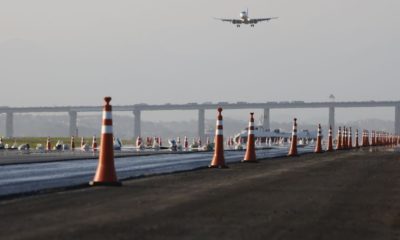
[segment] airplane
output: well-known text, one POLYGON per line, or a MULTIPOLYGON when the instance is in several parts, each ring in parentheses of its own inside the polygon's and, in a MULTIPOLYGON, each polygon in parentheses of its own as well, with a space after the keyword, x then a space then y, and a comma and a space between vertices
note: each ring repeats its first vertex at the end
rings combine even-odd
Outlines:
POLYGON ((236 24, 238 28, 239 26, 240 28, 241 24, 250 24, 251 28, 252 27, 259 22, 266 21, 268 21, 272 19, 276 19, 279 17, 263 18, 255 18, 253 19, 249 18, 249 13, 248 8, 246 11, 242 11, 240 14, 240 19, 231 19, 215 18, 215 19, 227 22, 231 22, 232 24, 236 24))

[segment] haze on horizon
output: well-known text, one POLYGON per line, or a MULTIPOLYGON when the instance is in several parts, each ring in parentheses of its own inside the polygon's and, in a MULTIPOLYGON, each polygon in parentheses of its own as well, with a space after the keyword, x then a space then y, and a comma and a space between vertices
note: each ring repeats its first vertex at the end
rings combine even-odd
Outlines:
MULTIPOLYGON (((159 1, 137 1, 75 0, 65 1, 43 0, 3 0, 0 9, 0 82, 2 86, 0 106, 100 105, 104 95, 112 95, 114 105, 142 103, 154 104, 198 102, 241 101, 254 102, 299 100, 308 101, 327 101, 330 94, 334 94, 337 101, 358 100, 399 100, 399 86, 400 26, 400 0, 344 0, 330 1, 308 0, 301 1, 275 0, 266 1, 256 0, 187 1, 181 0, 159 1), (250 17, 280 17, 276 21, 257 24, 255 28, 244 26, 238 29, 234 25, 215 21, 213 17, 237 17, 238 13, 249 7, 250 17)), ((377 111, 392 118, 391 109, 377 111)))

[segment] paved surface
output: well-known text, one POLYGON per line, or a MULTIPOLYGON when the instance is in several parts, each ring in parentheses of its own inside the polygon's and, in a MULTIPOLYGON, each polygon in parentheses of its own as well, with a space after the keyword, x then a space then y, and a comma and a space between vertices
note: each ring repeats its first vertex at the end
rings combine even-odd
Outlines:
MULTIPOLYGON (((8 165, 23 164, 31 163, 48 162, 52 162, 70 160, 74 160, 97 159, 100 152, 84 151, 77 150, 75 151, 55 151, 49 152, 29 151, 7 150, 0 150, 0 166, 8 165)), ((114 153, 117 158, 123 157, 136 156, 144 156, 162 154, 170 154, 174 153, 167 150, 157 151, 137 151, 131 150, 129 151, 115 151, 114 153)))
MULTIPOLYGON (((4 198, 4 196, 34 194, 40 191, 47 191, 48 189, 69 187, 88 184, 93 179, 98 163, 98 159, 82 159, 73 161, 69 160, 59 161, 50 161, 46 162, 40 161, 36 163, 26 164, 0 165, 0 198, 4 198)), ((163 154, 154 151, 152 155, 147 155, 116 158, 115 163, 118 179, 134 178, 164 173, 170 173, 190 170, 208 167, 212 158, 213 152, 186 152, 163 154)), ((257 150, 257 156, 267 158, 286 155, 288 151, 287 147, 273 149, 257 150)), ((227 163, 238 162, 243 159, 244 151, 225 151, 225 158, 227 163)), ((309 152, 313 150, 313 146, 308 146, 299 149, 299 153, 309 152)), ((60 156, 68 157, 71 153, 61 153, 60 156)), ((141 153, 145 155, 150 153, 141 153)), ((41 154, 46 156, 48 154, 41 154)))
POLYGON ((85 188, 0 201, 0 239, 254 239, 400 239, 400 152, 381 147, 379 151, 344 151, 332 153, 304 155, 296 158, 283 158, 265 161, 255 164, 231 164, 229 169, 207 169, 124 181, 123 186, 111 188, 107 187, 85 188))

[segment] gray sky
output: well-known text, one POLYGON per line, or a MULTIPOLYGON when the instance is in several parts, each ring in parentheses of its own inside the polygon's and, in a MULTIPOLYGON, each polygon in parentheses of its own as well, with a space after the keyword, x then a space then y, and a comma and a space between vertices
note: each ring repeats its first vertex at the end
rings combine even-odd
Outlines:
MULTIPOLYGON (((338 100, 399 100, 400 59, 400 0, 337 0, 333 1, 311 0, 294 1, 290 0, 204 0, 200 1, 180 0, 113 1, 109 0, 0 0, 0 105, 13 106, 64 105, 100 105, 105 94, 113 96, 113 104, 202 102, 209 101, 242 101, 255 102, 297 100, 312 101, 325 101, 332 92, 338 100), (239 12, 249 7, 250 17, 279 16, 278 20, 257 24, 254 29, 243 25, 239 30, 232 24, 215 21, 213 17, 238 17, 239 12)), ((391 111, 382 110, 388 117, 393 118, 391 111)))

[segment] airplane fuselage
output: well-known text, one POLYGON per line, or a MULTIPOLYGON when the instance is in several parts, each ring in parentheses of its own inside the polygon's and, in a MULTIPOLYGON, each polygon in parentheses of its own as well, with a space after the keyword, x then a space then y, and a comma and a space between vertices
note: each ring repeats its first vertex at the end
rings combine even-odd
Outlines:
POLYGON ((248 24, 250 19, 249 20, 248 13, 245 11, 244 11, 240 13, 240 18, 244 24, 248 24))

